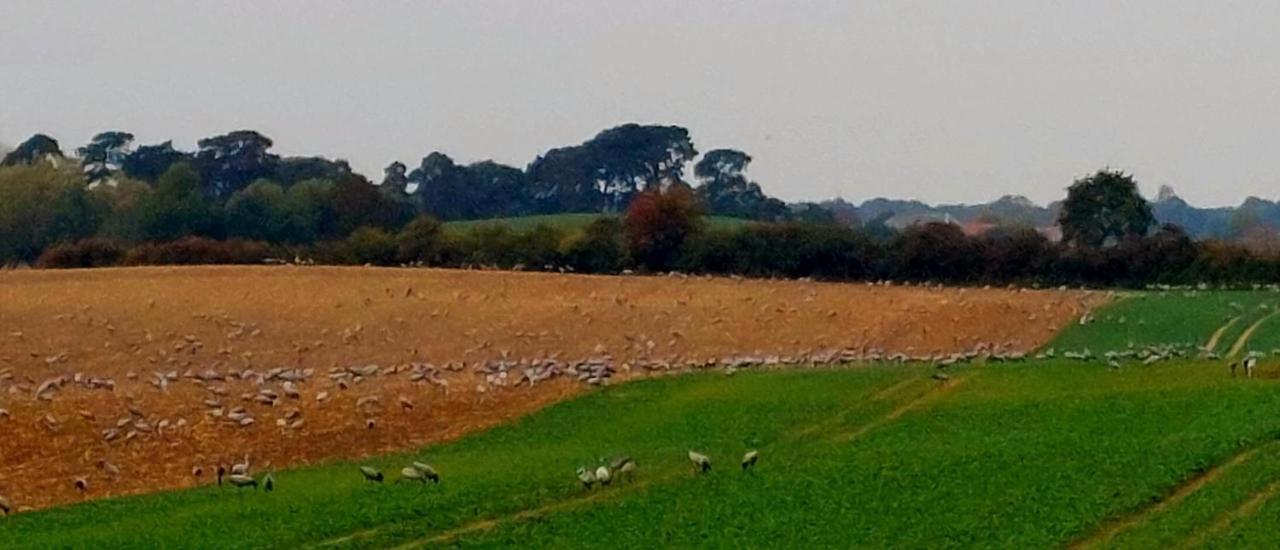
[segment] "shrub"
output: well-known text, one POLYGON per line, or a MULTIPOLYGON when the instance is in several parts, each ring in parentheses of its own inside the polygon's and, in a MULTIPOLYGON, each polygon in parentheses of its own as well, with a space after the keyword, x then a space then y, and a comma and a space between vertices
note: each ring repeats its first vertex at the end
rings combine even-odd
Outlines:
POLYGON ((443 244, 442 225, 433 216, 421 215, 408 224, 397 236, 398 257, 401 262, 409 263, 420 262, 431 264, 437 264, 440 260, 440 254, 443 244))
POLYGON ((238 240, 219 241, 200 237, 190 237, 170 242, 140 244, 127 252, 124 262, 127 265, 191 265, 214 264, 260 264, 271 256, 271 248, 264 243, 252 241, 238 240))
POLYGON ((102 267, 118 265, 124 257, 125 251, 120 245, 113 241, 105 239, 87 239, 69 243, 60 244, 46 250, 38 259, 36 263, 36 267, 56 269, 102 267))
POLYGON ((336 260, 341 263, 360 265, 368 264, 377 265, 395 265, 398 249, 396 238, 384 230, 372 227, 360 227, 353 232, 347 238, 337 244, 334 255, 336 260))
POLYGON ((625 220, 632 255, 641 266, 653 271, 670 270, 676 262, 681 249, 687 239, 700 231, 702 224, 701 212, 691 191, 685 186, 673 186, 666 191, 652 190, 638 194, 627 209, 625 220))
POLYGON ((611 217, 603 217, 595 220, 585 228, 583 232, 567 242, 564 248, 564 262, 577 272, 590 273, 616 273, 626 268, 631 261, 628 254, 625 228, 619 219, 611 217))

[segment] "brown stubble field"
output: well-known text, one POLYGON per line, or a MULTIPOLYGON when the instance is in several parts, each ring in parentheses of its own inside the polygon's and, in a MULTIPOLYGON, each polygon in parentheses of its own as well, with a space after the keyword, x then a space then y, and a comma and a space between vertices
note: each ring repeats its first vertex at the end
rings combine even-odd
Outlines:
POLYGON ((935 288, 699 278, 582 276, 530 273, 285 266, 281 267, 204 267, 0 272, 0 410, 0 493, 33 507, 210 482, 217 464, 230 464, 249 454, 256 471, 334 459, 351 459, 448 440, 516 418, 590 388, 566 377, 509 387, 491 387, 472 365, 491 360, 578 359, 608 354, 619 365, 639 359, 700 360, 745 354, 795 356, 831 349, 879 349, 916 355, 966 351, 981 343, 1027 351, 1050 339, 1063 325, 1106 300, 1098 293, 935 288), (262 390, 281 391, 280 380, 264 382, 255 375, 282 368, 312 373, 296 383, 297 397, 280 396, 269 405, 255 399, 262 390), (437 383, 410 380, 408 365, 457 363, 468 365, 460 370, 437 369, 437 383), (344 379, 345 390, 330 375, 331 369, 377 364, 380 374, 344 379), (209 412, 239 407, 254 420, 245 427, 209 412), (114 381, 114 388, 89 388, 89 379, 114 381), (218 372, 219 380, 200 381, 191 375, 218 372), (73 484, 77 477, 89 482, 84 495, 73 484), (197 465, 204 471, 199 481, 191 473, 197 465))

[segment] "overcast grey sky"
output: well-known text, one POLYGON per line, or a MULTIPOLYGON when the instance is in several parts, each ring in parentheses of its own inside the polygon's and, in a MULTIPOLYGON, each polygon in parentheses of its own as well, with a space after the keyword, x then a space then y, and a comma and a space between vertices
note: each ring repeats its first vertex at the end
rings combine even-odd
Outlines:
POLYGON ((751 173, 770 193, 791 200, 842 196, 854 202, 881 195, 940 201, 981 201, 1016 192, 1041 202, 1059 198, 1073 178, 1105 165, 1134 171, 1149 196, 1163 183, 1198 205, 1236 204, 1245 196, 1280 197, 1280 1, 1185 1, 658 1, 608 0, 352 2, 110 1, 0 0, 0 140, 11 145, 40 130, 73 148, 101 129, 129 129, 144 143, 173 139, 180 147, 193 147, 197 138, 240 128, 255 128, 274 138, 280 153, 340 156, 374 179, 392 159, 412 165, 430 151, 441 150, 464 162, 490 158, 522 167, 548 147, 581 142, 603 128, 628 121, 678 124, 689 128, 699 149, 739 147, 756 157, 751 173))

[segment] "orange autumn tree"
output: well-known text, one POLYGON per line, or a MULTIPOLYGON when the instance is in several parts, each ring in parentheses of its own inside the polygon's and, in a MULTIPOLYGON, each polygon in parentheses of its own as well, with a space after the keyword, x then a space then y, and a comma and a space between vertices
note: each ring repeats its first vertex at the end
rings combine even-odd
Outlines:
POLYGON ((670 270, 677 260, 682 246, 689 237, 702 229, 702 208, 687 185, 670 185, 666 190, 651 189, 638 194, 629 205, 625 217, 625 225, 633 257, 639 265, 650 271, 661 271, 670 270))

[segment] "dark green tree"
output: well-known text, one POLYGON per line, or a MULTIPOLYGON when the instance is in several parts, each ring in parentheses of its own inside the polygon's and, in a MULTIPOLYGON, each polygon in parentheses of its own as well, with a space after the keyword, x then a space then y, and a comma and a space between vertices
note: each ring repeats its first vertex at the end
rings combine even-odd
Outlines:
POLYGON ((697 152, 687 130, 678 126, 667 126, 627 124, 606 130, 580 145, 554 149, 539 157, 529 166, 528 173, 544 211, 557 212, 622 211, 635 195, 648 189, 679 182, 685 164, 697 156, 697 152))
POLYGON ((1137 185, 1132 176, 1119 171, 1102 170, 1092 175, 1075 181, 1070 187, 1059 218, 1064 242, 1075 246, 1096 247, 1114 243, 1127 236, 1139 236, 1147 234, 1155 222, 1150 205, 1138 192, 1137 185))
POLYGON ((90 236, 97 231, 105 211, 105 204, 89 192, 85 181, 78 168, 67 165, 56 167, 48 163, 33 163, 0 169, 0 265, 14 261, 28 262, 34 260, 48 247, 57 243, 72 241, 90 236))
POLYGON ((228 236, 275 243, 295 241, 294 229, 284 189, 279 184, 266 180, 259 180, 244 189, 233 194, 227 202, 225 209, 225 229, 228 236))
POLYGON ((77 153, 86 176, 90 182, 96 182, 110 177, 113 171, 121 170, 124 159, 129 153, 129 147, 135 137, 130 133, 118 131, 109 131, 96 134, 89 143, 77 149, 77 153))
POLYGON ((47 157, 61 158, 64 156, 57 141, 45 134, 35 134, 8 153, 0 161, 0 166, 14 166, 22 164, 30 164, 47 157))
POLYGON ((273 177, 279 166, 280 158, 268 151, 274 145, 271 139, 255 131, 249 130, 240 130, 199 140, 194 163, 200 174, 207 195, 218 201, 223 201, 255 180, 273 177))
POLYGON ((290 221, 290 241, 298 243, 311 243, 337 237, 339 232, 337 217, 333 202, 334 185, 328 181, 318 180, 307 180, 294 185, 285 192, 285 201, 290 221))
POLYGON ((786 204, 779 200, 766 196, 757 183, 751 181, 746 177, 745 172, 752 159, 744 152, 731 149, 719 149, 707 152, 694 167, 694 175, 702 182, 695 191, 711 214, 767 221, 779 221, 785 218, 788 212, 786 204))
POLYGON ((394 201, 380 192, 378 188, 362 176, 352 174, 344 177, 335 184, 331 196, 331 202, 339 235, 346 235, 361 227, 371 227, 391 231, 398 230, 414 216, 414 211, 411 205, 394 201))
POLYGON ((144 196, 139 205, 139 226, 144 239, 155 241, 168 241, 190 236, 214 236, 217 225, 214 210, 202 192, 200 175, 189 164, 181 163, 173 166, 160 177, 154 192, 144 196))
POLYGON ((176 150, 170 140, 159 144, 140 146, 124 158, 122 168, 127 176, 143 181, 154 182, 174 165, 179 163, 192 161, 192 156, 188 153, 176 150))

